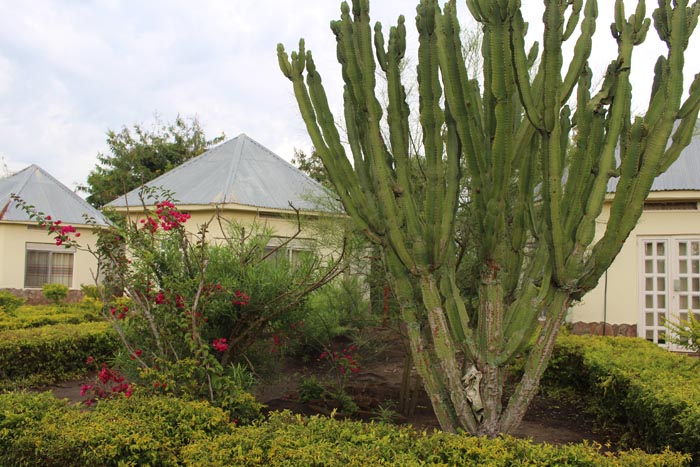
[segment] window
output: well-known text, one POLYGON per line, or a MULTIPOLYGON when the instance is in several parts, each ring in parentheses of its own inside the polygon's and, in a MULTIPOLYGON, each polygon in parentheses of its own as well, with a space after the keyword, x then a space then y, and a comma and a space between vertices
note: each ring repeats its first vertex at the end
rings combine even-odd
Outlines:
POLYGON ((26 248, 25 275, 24 287, 29 288, 39 288, 48 283, 56 283, 72 287, 74 257, 74 250, 56 246, 51 244, 33 243, 27 243, 26 248))
POLYGON ((282 247, 281 245, 287 240, 283 238, 273 238, 269 244, 265 248, 265 255, 270 255, 265 259, 277 262, 285 260, 289 262, 292 266, 296 266, 303 264, 311 258, 312 254, 312 244, 307 240, 293 240, 282 247))

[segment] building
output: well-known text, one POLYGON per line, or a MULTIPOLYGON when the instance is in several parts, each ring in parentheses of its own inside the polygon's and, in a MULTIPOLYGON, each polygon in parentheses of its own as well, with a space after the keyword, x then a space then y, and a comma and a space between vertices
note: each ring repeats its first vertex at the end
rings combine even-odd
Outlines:
POLYGON ((56 245, 54 238, 34 220, 10 197, 14 193, 23 200, 54 220, 61 220, 64 225, 72 224, 80 235, 80 243, 85 246, 94 246, 96 239, 95 229, 109 224, 102 214, 60 182, 36 165, 32 165, 17 173, 0 180, 0 289, 10 289, 13 293, 35 300, 41 298, 41 287, 47 283, 57 283, 65 285, 77 292, 82 284, 94 284, 97 263, 92 254, 85 250, 56 245), (93 220, 91 225, 85 218, 93 220))
POLYGON ((274 231, 274 237, 270 247, 294 237, 285 250, 289 254, 305 249, 307 244, 315 240, 310 232, 298 232, 297 213, 306 220, 328 213, 334 203, 326 189, 289 163, 246 135, 242 134, 203 153, 147 183, 146 187, 155 189, 155 193, 149 191, 145 196, 142 188, 136 189, 106 205, 137 220, 147 208, 152 208, 158 201, 162 201, 162 192, 168 192, 174 198, 179 209, 192 215, 187 224, 188 229, 194 229, 205 223, 209 223, 208 238, 218 242, 227 235, 226 220, 233 220, 243 225, 249 225, 254 222, 263 223, 274 231))
MULTIPOLYGON (((636 335, 662 345, 668 344, 665 320, 686 319, 690 311, 700 318, 700 137, 696 136, 672 166, 655 180, 645 204, 643 213, 619 254, 596 288, 587 294, 580 303, 571 308, 567 321, 574 323, 574 332, 590 332, 612 334, 636 335)), ((609 202, 598 220, 598 238, 603 234, 610 209, 609 202)), ((614 191, 614 182, 608 188, 614 191)))

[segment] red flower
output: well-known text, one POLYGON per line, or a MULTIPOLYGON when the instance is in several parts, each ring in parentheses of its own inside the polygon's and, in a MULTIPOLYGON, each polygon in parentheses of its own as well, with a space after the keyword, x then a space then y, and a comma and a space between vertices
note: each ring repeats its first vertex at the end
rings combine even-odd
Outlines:
POLYGON ((216 351, 224 353, 228 348, 227 339, 225 338, 218 338, 220 339, 215 339, 212 344, 212 345, 216 351))
POLYGON ((249 304, 250 300, 250 296, 240 291, 235 291, 234 295, 236 297, 232 302, 233 305, 247 306, 249 304))

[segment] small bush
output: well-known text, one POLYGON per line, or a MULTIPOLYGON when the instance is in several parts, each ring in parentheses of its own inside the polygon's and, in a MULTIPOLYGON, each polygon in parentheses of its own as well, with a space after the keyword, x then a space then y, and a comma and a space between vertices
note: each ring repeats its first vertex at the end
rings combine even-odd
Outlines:
POLYGON ((13 311, 20 306, 26 301, 24 298, 18 297, 7 291, 0 291, 0 310, 8 313, 13 311))
POLYGON ((0 332, 0 387, 28 387, 49 385, 61 380, 83 377, 86 372, 86 360, 90 356, 104 360, 110 357, 117 349, 117 339, 109 324, 105 322, 95 323, 65 324, 0 332))
POLYGON ((66 299, 69 289, 67 286, 60 284, 45 284, 42 288, 42 292, 45 297, 52 302, 57 305, 66 299))
POLYGON ((104 286, 100 285, 88 284, 81 284, 80 287, 84 297, 86 297, 97 300, 103 300, 104 286))

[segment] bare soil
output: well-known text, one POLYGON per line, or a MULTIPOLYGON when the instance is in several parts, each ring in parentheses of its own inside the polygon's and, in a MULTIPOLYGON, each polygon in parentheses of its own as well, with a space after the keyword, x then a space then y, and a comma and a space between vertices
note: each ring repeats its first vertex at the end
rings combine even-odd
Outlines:
MULTIPOLYGON (((361 348, 356 358, 360 362, 361 371, 348 378, 345 389, 359 407, 359 411, 350 417, 366 421, 378 419, 390 415, 395 424, 409 424, 421 429, 439 429, 439 425, 430 404, 428 397, 417 382, 417 375, 412 375, 416 390, 415 407, 411 415, 402 415, 397 411, 405 358, 405 352, 395 334, 389 329, 374 329, 371 336, 381 344, 368 351, 361 348)), ((603 446, 616 443, 608 434, 596 430, 593 416, 587 413, 583 402, 572 397, 554 393, 550 394, 541 391, 530 406, 520 426, 512 435, 552 444, 579 443, 585 441, 598 443, 603 446)), ((321 414, 330 415, 337 406, 327 400, 317 400, 304 403, 299 401, 299 387, 303 379, 312 377, 322 382, 330 383, 333 379, 326 362, 313 359, 306 365, 297 360, 286 358, 280 362, 273 376, 264 378, 253 391, 257 398, 267 406, 267 411, 288 409, 293 412, 308 415, 321 414)), ((81 401, 80 388, 87 380, 67 381, 49 388, 58 398, 66 398, 74 402, 81 401)), ((348 343, 337 342, 338 350, 348 343)))

